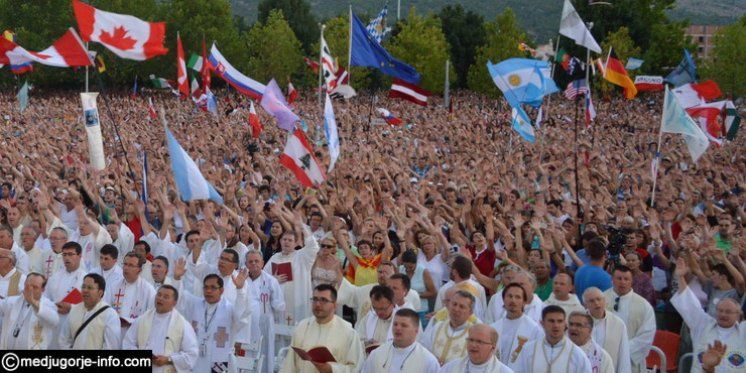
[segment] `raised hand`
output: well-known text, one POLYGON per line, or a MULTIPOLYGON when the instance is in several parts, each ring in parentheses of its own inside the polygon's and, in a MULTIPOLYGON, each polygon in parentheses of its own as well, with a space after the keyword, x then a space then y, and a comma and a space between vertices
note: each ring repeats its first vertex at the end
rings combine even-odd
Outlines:
POLYGON ((173 273, 174 273, 174 279, 177 280, 181 280, 181 278, 185 275, 187 270, 186 265, 186 259, 184 258, 180 258, 176 261, 175 265, 173 273))
POLYGON ((231 278, 237 290, 238 289, 242 289, 246 281, 249 276, 249 272, 247 268, 242 268, 244 269, 239 270, 237 274, 236 275, 232 275, 231 278))

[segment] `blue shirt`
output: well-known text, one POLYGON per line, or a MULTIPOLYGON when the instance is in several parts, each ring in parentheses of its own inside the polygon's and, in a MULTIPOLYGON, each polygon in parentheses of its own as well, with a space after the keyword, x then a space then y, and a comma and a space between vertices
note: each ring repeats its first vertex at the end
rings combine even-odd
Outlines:
POLYGON ((612 287, 611 277, 603 268, 590 265, 584 265, 576 272, 574 281, 576 294, 581 299, 584 292, 587 288, 596 287, 603 291, 604 291, 612 287))

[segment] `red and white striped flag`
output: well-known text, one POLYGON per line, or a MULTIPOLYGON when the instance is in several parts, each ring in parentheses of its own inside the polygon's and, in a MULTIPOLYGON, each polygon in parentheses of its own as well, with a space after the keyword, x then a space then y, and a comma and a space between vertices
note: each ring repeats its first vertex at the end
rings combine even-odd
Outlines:
POLYGON ((293 84, 289 80, 288 85, 288 90, 287 103, 291 106, 298 97, 298 91, 294 88, 293 84))
POLYGON ((296 128, 293 132, 289 134, 288 139, 283 154, 280 155, 280 163, 292 172, 304 187, 311 188, 320 185, 326 179, 326 175, 320 162, 316 159, 313 149, 309 143, 304 133, 301 129, 296 128))
POLYGON ((190 94, 190 89, 187 77, 187 73, 186 66, 182 44, 179 33, 177 31, 177 75, 178 91, 180 92, 182 99, 186 99, 190 94))
POLYGON ((152 119, 157 119, 158 116, 152 101, 152 97, 148 97, 148 108, 149 118, 152 119))
POLYGON ((423 89, 418 86, 396 78, 394 78, 389 94, 389 98, 400 98, 422 106, 427 106, 427 98, 432 94, 428 91, 423 89))
POLYGON ((595 107, 594 106, 592 100, 591 94, 586 94, 585 99, 585 121, 586 127, 590 127, 591 123, 595 119, 596 115, 595 107))
POLYGON ((259 138, 260 133, 261 133, 263 128, 260 121, 255 108, 253 101, 251 101, 250 106, 248 121, 252 131, 252 138, 259 138))

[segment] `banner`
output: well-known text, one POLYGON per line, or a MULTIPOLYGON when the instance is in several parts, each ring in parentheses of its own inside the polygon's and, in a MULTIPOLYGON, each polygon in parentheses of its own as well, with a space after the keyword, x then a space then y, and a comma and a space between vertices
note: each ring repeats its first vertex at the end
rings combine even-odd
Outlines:
POLYGON ((102 134, 96 100, 98 93, 80 93, 84 115, 84 121, 88 143, 90 164, 97 170, 103 170, 106 165, 103 147, 102 134))
POLYGON ((662 91, 664 88, 663 84, 664 80, 662 76, 658 76, 638 75, 635 79, 634 83, 638 91, 662 91))

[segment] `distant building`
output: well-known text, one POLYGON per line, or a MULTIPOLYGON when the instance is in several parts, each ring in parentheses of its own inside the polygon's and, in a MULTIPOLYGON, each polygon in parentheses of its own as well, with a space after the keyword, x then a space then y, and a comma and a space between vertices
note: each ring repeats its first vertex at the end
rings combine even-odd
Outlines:
POLYGON ((693 42, 697 47, 696 51, 693 53, 702 60, 707 60, 710 58, 714 44, 714 37, 716 32, 724 26, 717 25, 690 25, 685 32, 686 36, 691 36, 693 42))

